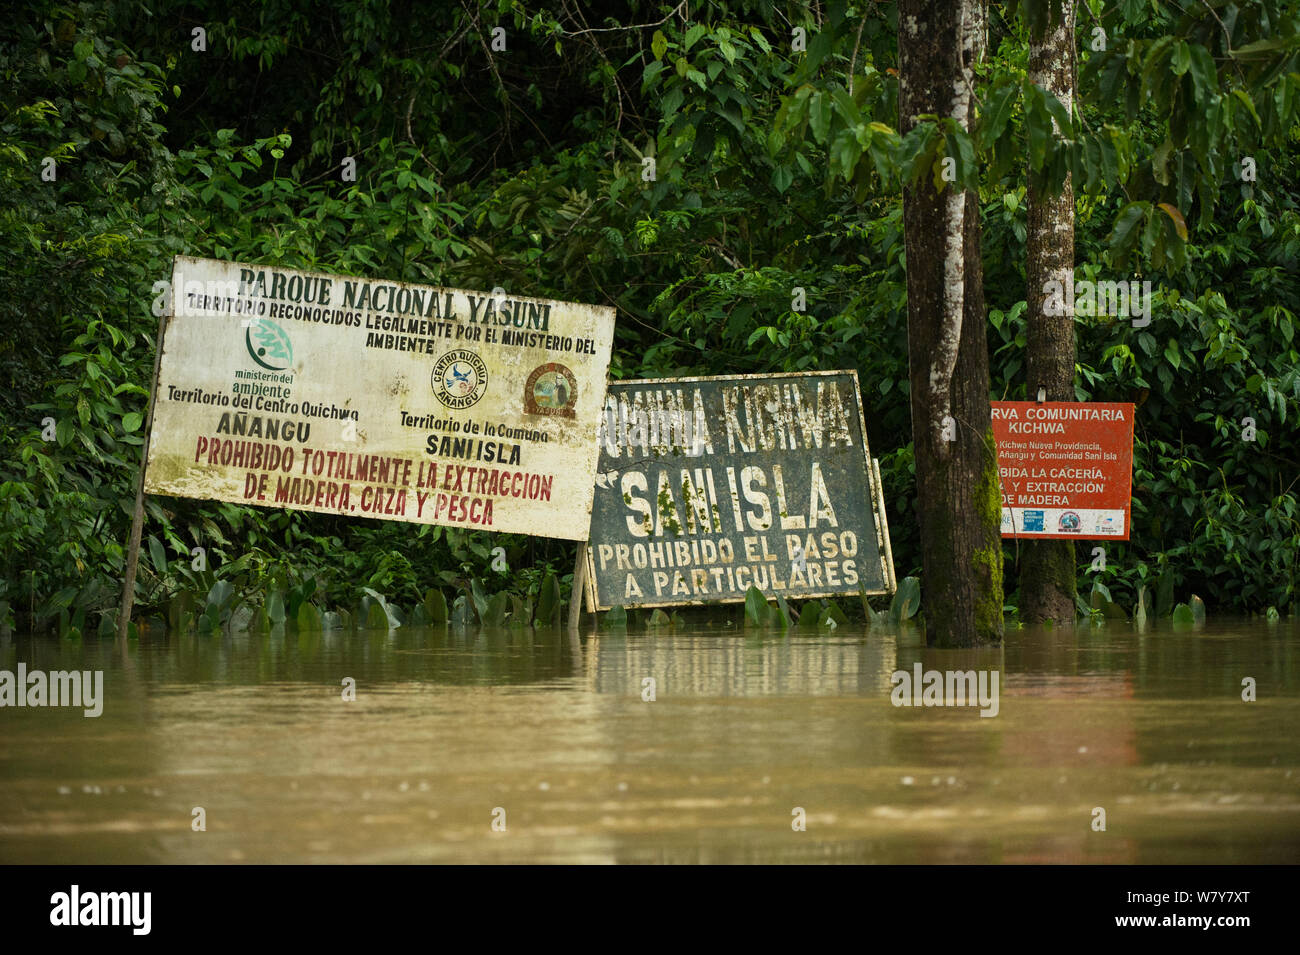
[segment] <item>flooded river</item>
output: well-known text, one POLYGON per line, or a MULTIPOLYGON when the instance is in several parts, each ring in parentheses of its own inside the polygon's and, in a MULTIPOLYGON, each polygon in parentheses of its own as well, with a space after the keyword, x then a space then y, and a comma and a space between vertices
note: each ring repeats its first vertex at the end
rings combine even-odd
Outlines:
POLYGON ((842 627, 820 636, 749 635, 735 628, 644 634, 469 633, 422 630, 301 635, 147 636, 123 649, 111 642, 16 638, 0 643, 0 670, 103 670, 103 713, 94 719, 73 708, 0 708, 0 863, 315 862, 880 862, 1292 863, 1300 860, 1300 629, 1293 623, 1211 622, 1202 631, 1137 633, 1127 624, 1063 631, 1014 630, 998 651, 928 651, 912 629, 897 633, 842 627), (894 706, 891 675, 898 671, 998 671, 996 716, 975 706, 894 706), (1244 679, 1255 680, 1256 701, 1242 701, 1244 679))

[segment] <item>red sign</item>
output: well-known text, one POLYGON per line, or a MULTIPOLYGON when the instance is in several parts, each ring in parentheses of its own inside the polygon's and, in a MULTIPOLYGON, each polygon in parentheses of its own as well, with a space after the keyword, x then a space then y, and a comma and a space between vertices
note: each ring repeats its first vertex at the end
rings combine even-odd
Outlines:
POLYGON ((1002 537, 1072 539, 1130 539, 1133 403, 1078 403, 992 402, 992 428, 997 445, 1002 493, 1002 537))

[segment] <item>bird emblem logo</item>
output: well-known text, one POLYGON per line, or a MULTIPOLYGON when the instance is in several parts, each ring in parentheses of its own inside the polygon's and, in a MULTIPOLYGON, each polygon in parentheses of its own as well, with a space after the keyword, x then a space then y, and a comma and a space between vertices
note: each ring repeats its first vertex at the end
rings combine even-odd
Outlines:
POLYGON ((435 364, 431 376, 431 386, 435 396, 445 406, 455 409, 467 408, 477 402, 486 391, 488 376, 486 365, 477 354, 466 349, 456 349, 441 356, 435 364))

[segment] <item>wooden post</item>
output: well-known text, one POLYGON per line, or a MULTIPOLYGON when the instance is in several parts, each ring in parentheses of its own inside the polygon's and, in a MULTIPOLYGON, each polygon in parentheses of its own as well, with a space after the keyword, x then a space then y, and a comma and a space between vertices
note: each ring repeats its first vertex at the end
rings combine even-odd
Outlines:
POLYGON ((878 496, 876 513, 883 545, 882 549, 884 562, 886 586, 890 594, 896 593, 897 588, 885 502, 885 498, 878 459, 874 458, 869 461, 878 496))
POLYGON ((161 359, 167 314, 163 314, 159 321, 152 385, 146 415, 140 465, 137 480, 136 494, 124 576, 122 600, 120 608, 117 637, 121 639, 127 638, 134 598, 134 589, 142 534, 144 493, 143 488, 144 476, 147 465, 153 414, 156 402, 161 359))
POLYGON ((585 592, 587 553, 588 546, 587 542, 579 542, 573 577, 572 591, 568 619, 568 630, 575 633, 579 627, 581 611, 581 603, 585 592))

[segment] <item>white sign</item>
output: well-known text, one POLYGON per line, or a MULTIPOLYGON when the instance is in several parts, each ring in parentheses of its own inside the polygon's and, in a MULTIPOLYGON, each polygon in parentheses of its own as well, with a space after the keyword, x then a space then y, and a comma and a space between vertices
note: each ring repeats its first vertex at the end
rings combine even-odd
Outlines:
POLYGON ((494 294, 177 256, 175 261, 145 481, 145 492, 577 540, 587 539, 598 450, 597 433, 614 330, 614 309, 510 295, 497 288, 494 294))

